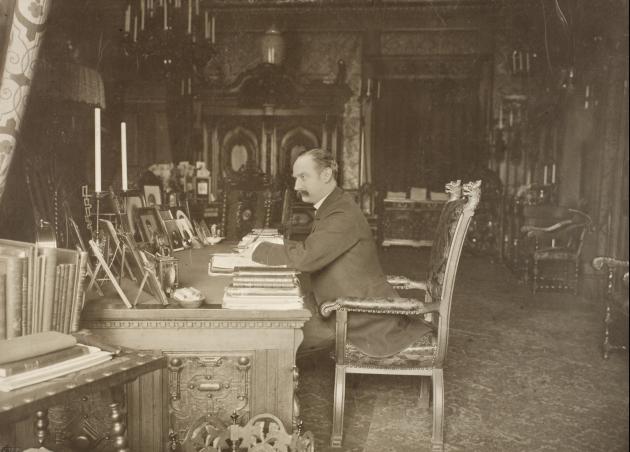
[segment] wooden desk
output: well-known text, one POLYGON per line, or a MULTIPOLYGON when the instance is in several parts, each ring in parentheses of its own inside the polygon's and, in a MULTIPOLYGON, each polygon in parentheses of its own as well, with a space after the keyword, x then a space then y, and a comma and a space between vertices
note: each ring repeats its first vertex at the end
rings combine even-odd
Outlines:
MULTIPOLYGON (((50 444, 47 431, 48 423, 48 408, 98 392, 109 389, 113 391, 112 398, 117 401, 110 404, 110 418, 112 423, 113 441, 119 451, 127 450, 126 425, 121 404, 122 392, 139 379, 160 379, 162 370, 166 367, 166 358, 159 355, 130 352, 98 365, 44 382, 8 392, 0 392, 0 444, 23 448, 50 444), (28 418, 35 415, 35 424, 28 418)), ((151 450, 161 442, 160 438, 147 438, 140 449, 138 439, 141 435, 140 427, 148 420, 159 426, 155 430, 162 429, 167 420, 166 399, 160 386, 153 386, 154 390, 151 395, 152 403, 144 406, 144 410, 141 414, 136 403, 129 400, 125 402, 130 436, 134 438, 135 450, 151 450)), ((55 444, 48 445, 58 451, 55 444)), ((85 439, 86 448, 90 446, 85 439)))
MULTIPOLYGON (((171 443, 195 444, 200 439, 193 437, 210 418, 217 418, 226 423, 231 423, 230 416, 235 410, 245 420, 254 415, 266 412, 276 414, 286 426, 294 426, 299 413, 293 390, 297 382, 297 370, 295 366, 295 354, 303 339, 302 326, 311 317, 308 310, 279 311, 225 310, 220 307, 224 287, 232 280, 230 276, 208 277, 207 270, 211 252, 227 252, 230 246, 225 245, 178 253, 180 286, 193 286, 205 293, 208 304, 196 309, 181 309, 176 304, 166 307, 143 303, 136 309, 126 309, 120 300, 112 298, 92 301, 83 310, 82 325, 110 343, 142 350, 159 350, 168 357, 168 384, 170 400, 170 425, 173 432, 171 443)), ((142 387, 133 387, 132 398, 145 391, 142 387)))

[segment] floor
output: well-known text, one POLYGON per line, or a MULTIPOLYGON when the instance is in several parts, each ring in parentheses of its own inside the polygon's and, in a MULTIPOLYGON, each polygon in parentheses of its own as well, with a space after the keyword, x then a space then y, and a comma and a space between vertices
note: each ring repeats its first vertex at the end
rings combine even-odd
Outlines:
MULTIPOLYGON (((543 293, 534 295, 505 267, 486 258, 463 255, 460 265, 454 296, 445 379, 445 448, 447 452, 628 451, 628 353, 614 353, 608 361, 601 358, 602 311, 597 303, 567 294, 543 293)), ((344 436, 344 451, 430 451, 431 409, 419 407, 415 401, 416 380, 411 377, 350 375, 346 393, 344 436)), ((299 392, 305 429, 315 434, 317 451, 333 451, 328 446, 332 420, 333 362, 325 358, 318 364, 303 367, 299 392)), ((386 272, 422 278, 428 256, 427 252, 404 248, 394 248, 383 253, 382 260, 386 272)))

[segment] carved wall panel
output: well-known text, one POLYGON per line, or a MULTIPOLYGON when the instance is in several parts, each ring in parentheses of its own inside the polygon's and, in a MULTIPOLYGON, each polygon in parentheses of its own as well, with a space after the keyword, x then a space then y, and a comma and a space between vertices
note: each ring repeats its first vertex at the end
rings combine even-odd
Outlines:
POLYGON ((235 411, 240 419, 247 420, 251 414, 252 375, 253 353, 249 352, 239 353, 206 354, 173 352, 167 354, 168 358, 170 427, 180 443, 187 437, 190 441, 197 441, 198 436, 193 430, 200 425, 199 420, 212 418, 229 425, 231 416, 235 411))

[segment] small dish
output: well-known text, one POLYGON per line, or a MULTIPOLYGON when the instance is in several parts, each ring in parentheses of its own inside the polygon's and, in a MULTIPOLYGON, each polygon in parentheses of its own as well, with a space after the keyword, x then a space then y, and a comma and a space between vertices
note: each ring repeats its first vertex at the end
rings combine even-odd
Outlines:
POLYGON ((214 245, 219 243, 225 238, 223 237, 207 237, 206 239, 206 243, 210 245, 214 245))
POLYGON ((173 297, 174 300, 177 301, 182 308, 199 308, 205 299, 205 297, 202 297, 194 299, 180 299, 176 297, 173 297))

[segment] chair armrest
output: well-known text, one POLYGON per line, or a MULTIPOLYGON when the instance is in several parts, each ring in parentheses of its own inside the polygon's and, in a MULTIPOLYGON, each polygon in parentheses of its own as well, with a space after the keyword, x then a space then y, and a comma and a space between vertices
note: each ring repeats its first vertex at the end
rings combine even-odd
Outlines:
POLYGON ((390 285, 397 289, 407 290, 414 289, 427 290, 426 281, 415 281, 403 276, 395 275, 387 275, 387 280, 390 285))
POLYGON ((592 263, 593 267, 597 270, 602 270, 605 265, 609 268, 629 268, 629 261, 624 261, 609 257, 600 256, 593 259, 592 263))
POLYGON ((525 233, 529 236, 538 236, 543 235, 546 233, 550 233, 558 230, 562 228, 567 225, 574 223, 572 220, 568 219, 569 220, 564 220, 547 227, 542 227, 530 225, 523 225, 520 232, 525 233))
POLYGON ((352 312, 358 312, 378 314, 407 315, 421 315, 439 311, 439 303, 426 303, 417 299, 393 297, 368 298, 350 297, 345 297, 330 301, 324 302, 320 307, 320 312, 323 317, 329 317, 335 311, 340 310, 352 312))

